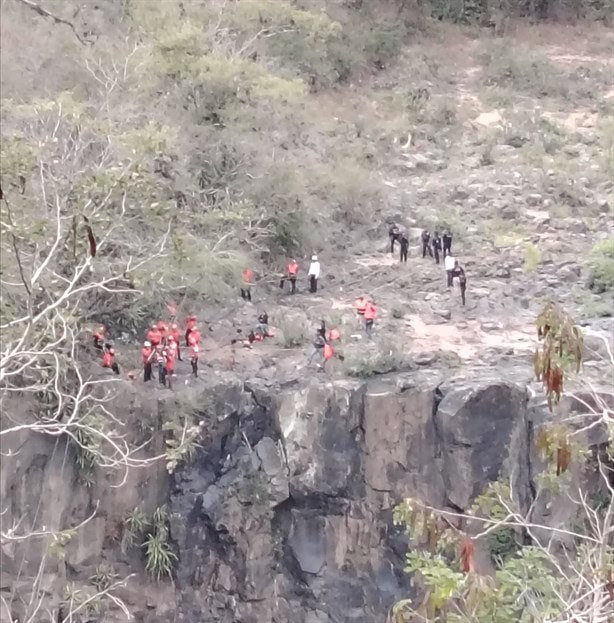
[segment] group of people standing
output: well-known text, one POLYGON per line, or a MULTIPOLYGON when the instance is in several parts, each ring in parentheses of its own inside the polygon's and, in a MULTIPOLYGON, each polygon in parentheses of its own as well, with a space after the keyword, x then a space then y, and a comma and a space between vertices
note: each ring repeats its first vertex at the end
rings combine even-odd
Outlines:
MULTIPOLYGON (((440 256, 442 256, 447 277, 447 287, 451 288, 458 284, 461 296, 462 306, 466 304, 466 289, 467 281, 464 269, 452 255, 452 243, 453 235, 449 230, 445 230, 441 237, 436 229, 432 235, 426 228, 421 234, 422 250, 422 258, 428 256, 435 259, 435 264, 440 264, 440 256)), ((395 243, 400 243, 400 263, 407 262, 409 243, 407 232, 394 223, 389 227, 390 253, 394 253, 395 243)))
MULTIPOLYGON (((285 272, 281 277, 279 287, 282 291, 285 287, 286 282, 290 284, 290 294, 295 294, 297 291, 297 281, 299 276, 300 268, 299 264, 294 258, 289 261, 285 272)), ((316 293, 318 289, 318 284, 321 271, 321 266, 316 254, 312 254, 307 274, 309 291, 311 293, 316 293)), ((252 290, 254 282, 254 274, 251 268, 247 267, 243 270, 242 277, 242 283, 240 291, 243 299, 251 302, 252 298, 252 290)))
MULTIPOLYGON (((154 366, 157 370, 159 383, 164 386, 172 388, 172 381, 175 371, 175 364, 177 360, 182 361, 181 352, 181 332, 177 323, 171 322, 170 326, 165 322, 161 320, 152 324, 147 332, 141 351, 141 362, 143 366, 143 378, 144 382, 152 381, 154 366)), ((184 338, 185 346, 188 350, 192 373, 196 378, 198 375, 198 365, 200 350, 201 334, 198 328, 196 316, 191 315, 186 318, 184 338)), ((102 367, 111 369, 117 376, 121 373, 113 344, 108 340, 106 327, 102 325, 93 332, 93 344, 95 349, 102 352, 102 367)), ((128 377, 133 378, 132 372, 128 377)))
MULTIPOLYGON (((144 382, 152 380, 153 367, 157 367, 159 384, 172 388, 172 381, 175 371, 176 360, 182 361, 180 344, 182 335, 178 325, 174 321, 169 326, 161 320, 156 323, 153 323, 147 333, 141 352, 144 375, 144 382)), ((198 377, 198 365, 200 350, 201 334, 198 328, 197 316, 191 315, 186 318, 184 335, 185 347, 189 349, 189 356, 193 376, 198 377)))

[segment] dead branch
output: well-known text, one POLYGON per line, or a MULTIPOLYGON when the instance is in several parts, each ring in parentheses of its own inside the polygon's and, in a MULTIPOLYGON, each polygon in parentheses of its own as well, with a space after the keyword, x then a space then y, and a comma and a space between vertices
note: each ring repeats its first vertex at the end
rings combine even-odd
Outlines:
POLYGON ((54 21, 54 23, 68 26, 81 44, 86 45, 93 45, 94 41, 83 37, 78 31, 73 23, 50 12, 30 0, 17 0, 25 6, 29 8, 41 16, 48 18, 54 21))

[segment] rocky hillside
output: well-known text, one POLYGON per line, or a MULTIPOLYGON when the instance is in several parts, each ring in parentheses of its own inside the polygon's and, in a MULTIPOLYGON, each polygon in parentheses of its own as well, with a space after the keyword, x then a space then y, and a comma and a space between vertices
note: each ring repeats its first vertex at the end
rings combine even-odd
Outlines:
MULTIPOLYGON (((167 250, 133 275, 126 271, 115 299, 107 291, 84 295, 65 314, 81 334, 67 351, 79 364, 56 383, 57 394, 34 387, 32 404, 21 386, 4 385, 1 487, 2 509, 1 585, 2 621, 102 621, 258 623, 384 623, 396 601, 421 592, 403 571, 410 542, 405 530, 393 523, 393 508, 407 496, 462 514, 488 482, 508 478, 523 509, 535 502, 535 481, 544 464, 535 449, 535 437, 551 417, 532 371, 536 315, 549 299, 561 303, 585 328, 584 375, 606 394, 613 392, 602 362, 612 344, 614 200, 613 35, 601 24, 507 24, 503 39, 488 31, 429 22, 419 35, 405 15, 392 52, 387 46, 395 14, 390 7, 373 21, 369 40, 345 39, 356 18, 342 2, 329 15, 342 30, 301 11, 291 14, 300 33, 326 28, 326 54, 319 47, 305 70, 305 48, 274 49, 253 14, 220 12, 205 69, 191 65, 210 31, 197 29, 200 8, 153 15, 144 3, 125 3, 86 29, 103 33, 87 55, 90 83, 57 51, 76 45, 71 28, 40 14, 32 26, 58 55, 57 81, 43 78, 49 60, 39 47, 25 56, 24 32, 6 27, 31 13, 29 6, 11 6, 2 27, 12 63, 3 62, 3 80, 20 101, 46 112, 61 103, 75 126, 57 139, 68 146, 62 158, 32 169, 30 148, 42 133, 27 109, 6 101, 2 182, 9 210, 3 252, 28 239, 27 257, 47 258, 52 221, 46 201, 40 234, 29 194, 53 187, 62 223, 71 222, 73 202, 92 196, 94 231, 109 226, 111 244, 98 253, 95 276, 116 267, 134 251, 165 235, 167 215, 174 234, 167 250), (191 378, 187 361, 179 362, 174 391, 141 383, 138 360, 142 329, 172 300, 179 301, 179 315, 198 313, 204 335, 201 377, 191 378), (446 285, 444 267, 421 257, 419 237, 423 227, 452 229, 454 253, 468 273, 467 305, 446 285), (56 428, 56 419, 73 421, 49 395, 66 397, 62 383, 85 370, 103 407, 76 429, 56 428), (115 86, 94 52, 108 54, 121 44, 103 28, 130 34, 138 16, 140 38, 134 49, 142 82, 115 86), (83 346, 93 321, 110 325, 124 374, 106 390, 109 377, 83 346), (322 372, 308 364, 311 337, 322 319, 342 332, 338 355, 322 372), (375 297, 380 309, 373 340, 366 339, 351 304, 360 293, 375 297), (277 336, 249 350, 237 343, 265 309, 277 336), (388 223, 404 226, 412 238, 408 264, 388 252, 388 223), (291 253, 302 263, 298 294, 280 291, 278 273, 291 253), (238 274, 249 263, 258 274, 251 304, 238 298, 238 274), (309 255, 319 254, 323 272, 318 294, 308 294, 305 273, 309 255), (360 58, 341 75, 337 35, 360 58), (189 85, 194 79, 225 94, 223 104, 189 85), (42 181, 18 186, 25 161, 42 181), (73 149, 77 125, 90 142, 73 149), (124 194, 99 174, 103 163, 124 194), (247 88, 226 92, 229 76, 247 88), (71 101, 57 95, 58 86, 73 89, 71 101), (19 80, 19 59, 28 63, 27 79, 19 80), (128 291, 139 292, 138 300, 116 302, 128 291), (210 61, 222 50, 228 66, 210 61), (174 28, 161 37, 162 19, 174 28), (104 99, 92 85, 104 82, 104 99)), ((42 288, 34 308, 73 272, 64 256, 42 288)), ((3 323, 18 317, 20 299, 11 280, 1 302, 3 323)), ((584 438, 592 448, 607 442, 607 430, 598 425, 584 438)), ((11 256, 6 272, 17 281, 23 266, 11 256)), ((273 28, 287 23, 269 6, 273 28)), ((579 404, 565 398, 562 411, 573 411, 579 404)))

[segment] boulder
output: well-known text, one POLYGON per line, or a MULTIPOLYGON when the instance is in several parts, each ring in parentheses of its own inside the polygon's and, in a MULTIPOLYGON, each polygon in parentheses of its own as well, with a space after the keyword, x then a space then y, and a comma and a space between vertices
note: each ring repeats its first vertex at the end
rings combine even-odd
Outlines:
POLYGON ((522 496, 528 488, 528 462, 526 429, 527 423, 527 395, 524 387, 502 382, 477 384, 470 384, 453 389, 447 392, 439 404, 435 418, 437 437, 440 444, 443 466, 442 474, 447 498, 453 507, 464 510, 468 510, 474 497, 482 492, 486 484, 512 472, 522 496))

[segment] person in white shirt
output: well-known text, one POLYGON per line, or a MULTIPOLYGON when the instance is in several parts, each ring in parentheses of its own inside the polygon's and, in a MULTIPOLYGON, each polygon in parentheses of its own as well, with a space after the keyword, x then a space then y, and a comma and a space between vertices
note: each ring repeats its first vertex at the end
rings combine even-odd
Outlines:
POLYGON ((320 263, 318 260, 317 255, 312 255, 310 264, 308 272, 309 280, 309 284, 310 292, 313 293, 317 292, 317 285, 318 279, 320 275, 320 263))
POLYGON ((453 273, 455 266, 456 259, 452 255, 448 254, 444 260, 444 266, 447 273, 447 287, 452 287, 453 283, 453 273))

